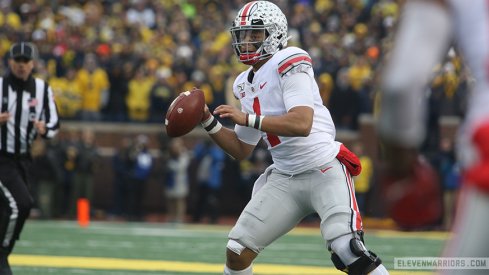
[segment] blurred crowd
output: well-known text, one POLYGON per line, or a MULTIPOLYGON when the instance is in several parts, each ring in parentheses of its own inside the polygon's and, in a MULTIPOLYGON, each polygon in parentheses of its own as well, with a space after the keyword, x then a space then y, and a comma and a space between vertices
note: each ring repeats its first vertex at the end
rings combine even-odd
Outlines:
MULTIPOLYGON (((195 86, 204 91, 207 105, 212 109, 221 104, 239 104, 234 98, 231 88, 235 77, 246 67, 238 62, 232 50, 229 29, 239 9, 248 1, 244 0, 219 1, 215 0, 88 0, 32 0, 28 1, 0 0, 0 53, 6 62, 9 46, 16 41, 32 41, 38 46, 39 58, 34 73, 49 82, 54 91, 61 117, 65 120, 160 123, 169 105, 178 94, 195 86)), ((338 130, 358 130, 360 115, 375 113, 377 106, 378 75, 391 44, 403 0, 272 0, 283 10, 289 21, 290 45, 302 47, 311 55, 323 102, 328 107, 338 130)), ((451 142, 443 140, 437 126, 439 118, 445 115, 463 117, 468 93, 471 83, 470 73, 463 66, 456 48, 451 48, 443 63, 433 70, 434 79, 425 96, 429 97, 430 110, 427 122, 430 132, 424 150, 443 178, 450 182, 458 176, 451 142)), ((47 177, 49 181, 63 182, 59 191, 65 195, 58 197, 54 207, 51 202, 47 203, 48 216, 73 216, 73 200, 80 197, 91 197, 90 177, 99 157, 96 148, 86 149, 93 143, 89 133, 85 136, 73 137, 62 144, 49 144, 36 148, 40 160, 39 179, 47 177), (54 208, 65 212, 52 214, 54 208), (58 156, 58 160, 43 161, 58 156), (79 152, 92 152, 87 155, 79 152)), ((126 213, 129 218, 139 217, 141 210, 141 189, 129 191, 139 197, 128 198, 124 196, 135 182, 148 179, 143 165, 152 166, 145 149, 144 137, 134 140, 123 140, 112 164, 115 182, 114 214, 126 213), (139 160, 143 166, 137 179, 133 175, 139 160), (129 182, 125 182, 129 170, 132 174, 129 182), (121 201, 130 201, 129 207, 121 201)), ((251 185, 269 158, 258 148, 252 158, 241 163, 243 201, 247 201, 251 185)), ((217 215, 214 201, 218 195, 213 188, 221 184, 205 181, 207 169, 201 168, 201 181, 212 186, 199 188, 203 196, 198 204, 210 206, 208 213, 196 213, 192 220, 197 221, 207 214, 215 221, 217 215)), ((181 222, 185 207, 181 204, 189 190, 185 188, 170 190, 168 209, 173 209, 173 220, 181 222)), ((174 145, 177 149, 170 156, 168 170, 183 171, 188 163, 178 159, 182 146, 174 145)), ((180 177, 171 174, 165 181, 168 188, 177 186, 180 177)), ((39 184, 41 194, 54 192, 49 185, 39 184)), ((369 189, 370 174, 365 183, 359 192, 366 193, 369 189)), ((0 73, 6 73, 5 62, 0 62, 0 73)), ((207 161, 203 148, 201 153, 192 153, 207 161)), ((445 190, 457 190, 453 184, 445 190)))
MULTIPOLYGON (((187 222, 199 223, 203 222, 218 223, 223 216, 237 214, 249 201, 254 183, 257 179, 272 162, 271 156, 263 141, 258 144, 251 157, 241 161, 237 161, 229 157, 214 143, 208 139, 202 138, 193 139, 177 138, 155 142, 155 135, 135 134, 118 134, 119 138, 113 148, 103 147, 92 131, 88 129, 66 131, 62 138, 50 140, 37 139, 32 148, 34 178, 31 185, 36 209, 33 214, 46 219, 56 218, 75 219, 77 201, 82 198, 88 199, 92 206, 91 216, 96 219, 112 219, 133 221, 156 220, 175 224, 187 222)), ((445 137, 440 140, 438 150, 427 157, 439 177, 440 188, 443 192, 444 215, 435 226, 439 229, 448 229, 452 226, 460 183, 460 170, 455 157, 453 141, 445 137)), ((383 213, 377 209, 379 203, 376 198, 379 185, 378 178, 378 169, 373 158, 366 154, 365 145, 360 141, 356 141, 351 144, 351 150, 359 156, 362 166, 362 173, 355 177, 355 193, 359 208, 364 217, 382 217, 383 213)), ((317 217, 313 215, 305 220, 314 222, 317 217)))
MULTIPOLYGON (((33 175, 31 187, 35 201, 35 205, 41 218, 76 218, 76 208, 78 199, 86 199, 92 203, 96 201, 94 194, 101 188, 95 185, 101 181, 95 178, 105 175, 106 180, 103 184, 111 187, 110 197, 104 199, 111 202, 105 211, 129 220, 140 220, 143 216, 143 205, 146 186, 154 167, 154 158, 150 152, 148 136, 143 134, 136 135, 132 137, 126 136, 122 137, 112 153, 104 155, 96 141, 95 133, 87 128, 80 131, 68 131, 65 137, 49 140, 37 139, 33 144, 32 150, 33 166, 33 175)), ((94 208, 91 215, 95 217, 94 208)), ((165 170, 159 166, 159 170, 165 170)))
MULTIPOLYGON (((27 1, 1 0, 0 5, 0 54, 4 57, 13 41, 30 40, 38 46, 40 59, 36 67, 36 74, 48 80, 54 90, 61 115, 64 119, 96 121, 109 121, 160 122, 169 105, 177 94, 197 86, 205 92, 206 100, 211 109, 223 103, 235 104, 231 89, 233 79, 244 67, 236 61, 230 43, 229 29, 239 9, 247 0, 222 1, 210 0, 169 0, 149 1, 145 0, 63 1, 35 0, 27 1)), ((339 129, 357 129, 359 114, 373 112, 376 105, 377 71, 381 69, 381 59, 388 50, 399 13, 400 0, 289 0, 276 2, 289 19, 290 45, 300 46, 309 52, 313 61, 324 104, 328 106, 339 129)), ((434 82, 433 105, 442 115, 462 115, 468 77, 461 65, 457 52, 453 49, 445 64, 436 69, 437 77, 434 82)), ((6 71, 3 63, 0 71, 6 71)))

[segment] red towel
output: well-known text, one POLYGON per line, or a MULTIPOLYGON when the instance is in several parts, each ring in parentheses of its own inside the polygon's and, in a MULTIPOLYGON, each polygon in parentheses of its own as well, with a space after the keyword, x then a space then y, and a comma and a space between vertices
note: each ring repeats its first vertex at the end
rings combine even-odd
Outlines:
POLYGON ((356 176, 360 174, 362 169, 360 161, 358 157, 352 152, 343 144, 341 144, 339 153, 336 157, 347 169, 352 176, 356 176))

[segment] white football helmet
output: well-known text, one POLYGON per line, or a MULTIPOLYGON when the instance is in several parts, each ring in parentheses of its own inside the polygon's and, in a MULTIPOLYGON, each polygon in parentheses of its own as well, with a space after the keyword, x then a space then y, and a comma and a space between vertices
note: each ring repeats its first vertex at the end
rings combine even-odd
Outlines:
POLYGON ((255 64, 259 61, 268 58, 287 45, 288 38, 288 26, 286 17, 277 5, 267 1, 253 1, 246 4, 238 13, 230 30, 233 40, 232 45, 240 61, 247 65, 251 65, 255 64), (245 41, 246 36, 251 32, 264 31, 264 39, 260 41, 245 41), (253 45, 256 50, 255 52, 248 52, 242 48, 246 49, 247 44, 253 45))

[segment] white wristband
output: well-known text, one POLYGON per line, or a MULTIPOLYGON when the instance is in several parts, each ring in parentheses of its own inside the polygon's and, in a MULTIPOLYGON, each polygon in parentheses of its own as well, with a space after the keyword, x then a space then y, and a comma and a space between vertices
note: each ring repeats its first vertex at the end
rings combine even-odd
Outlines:
POLYGON ((208 119, 202 122, 201 124, 208 133, 209 134, 214 134, 218 132, 222 127, 222 125, 215 117, 211 115, 208 119))
POLYGON ((259 119, 259 123, 257 127, 257 129, 261 131, 262 126, 262 122, 265 116, 261 116, 260 114, 259 119))
POLYGON ((246 119, 246 126, 251 127, 256 129, 261 130, 262 124, 262 122, 265 116, 252 114, 247 114, 246 119))
POLYGON ((213 121, 215 118, 214 116, 210 115, 206 120, 201 122, 201 125, 205 128, 209 126, 213 121))
POLYGON ((256 117, 256 115, 252 114, 248 114, 247 117, 248 115, 247 120, 247 126, 250 127, 254 128, 256 117))

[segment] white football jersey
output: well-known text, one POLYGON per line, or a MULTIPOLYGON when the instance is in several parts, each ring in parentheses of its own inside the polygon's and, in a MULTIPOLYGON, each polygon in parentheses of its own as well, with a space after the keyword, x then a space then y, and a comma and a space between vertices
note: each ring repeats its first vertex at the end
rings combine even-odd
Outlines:
POLYGON ((246 113, 268 116, 278 116, 286 114, 292 107, 308 105, 303 102, 313 102, 314 115, 312 129, 308 137, 291 137, 277 136, 248 127, 236 125, 235 130, 239 139, 248 144, 257 144, 260 138, 264 139, 270 151, 276 168, 285 173, 293 175, 318 167, 333 160, 339 151, 339 145, 335 141, 335 127, 328 109, 323 105, 318 86, 314 78, 311 59, 307 52, 297 47, 288 47, 276 53, 255 73, 251 83, 247 80, 252 69, 251 67, 239 75, 234 82, 233 91, 236 98, 240 100, 242 111, 246 113), (296 73, 308 73, 311 83, 312 91, 304 91, 304 100, 285 100, 286 91, 283 84, 285 79, 296 73))

